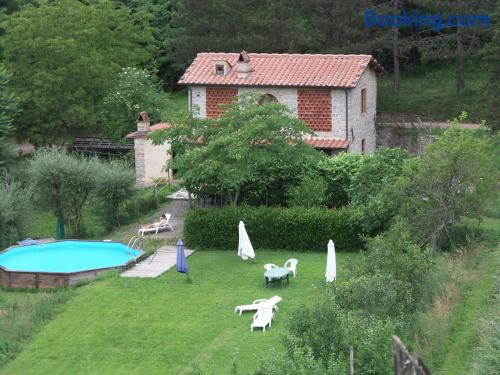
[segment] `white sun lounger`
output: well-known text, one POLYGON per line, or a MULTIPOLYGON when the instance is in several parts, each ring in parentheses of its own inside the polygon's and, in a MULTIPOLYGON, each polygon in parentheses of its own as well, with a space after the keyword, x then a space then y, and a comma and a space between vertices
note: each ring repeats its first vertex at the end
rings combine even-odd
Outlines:
POLYGON ((247 305, 240 305, 235 307, 235 313, 239 312, 239 315, 242 315, 242 312, 247 311, 254 311, 265 305, 267 305, 271 306, 273 310, 278 310, 277 304, 281 301, 282 301, 282 298, 278 296, 273 296, 272 298, 268 299, 259 299, 252 302, 254 303, 247 305))
POLYGON ((154 223, 154 227, 147 227, 139 228, 138 233, 138 235, 144 236, 146 234, 153 233, 158 234, 159 231, 169 230, 173 230, 173 228, 169 221, 171 217, 171 214, 165 214, 166 222, 166 223, 162 225, 161 226, 159 222, 154 223))
POLYGON ((251 331, 253 332, 254 327, 255 328, 262 328, 264 333, 267 326, 271 327, 272 321, 272 319, 274 315, 272 306, 271 306, 267 304, 263 304, 254 315, 252 324, 251 325, 251 331))

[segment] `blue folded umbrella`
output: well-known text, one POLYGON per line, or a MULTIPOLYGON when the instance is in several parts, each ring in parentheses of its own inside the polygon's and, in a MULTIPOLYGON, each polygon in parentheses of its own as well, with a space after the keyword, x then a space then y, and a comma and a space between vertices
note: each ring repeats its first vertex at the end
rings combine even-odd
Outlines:
POLYGON ((177 272, 184 273, 188 273, 188 267, 184 249, 183 241, 180 238, 177 243, 177 259, 176 268, 177 272))

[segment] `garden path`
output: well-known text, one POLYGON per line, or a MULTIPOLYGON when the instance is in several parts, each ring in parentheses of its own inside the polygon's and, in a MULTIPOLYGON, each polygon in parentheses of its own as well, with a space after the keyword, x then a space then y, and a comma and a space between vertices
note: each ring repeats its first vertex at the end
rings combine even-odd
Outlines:
MULTIPOLYGON (((176 265, 176 246, 170 245, 165 245, 160 248, 154 253, 146 259, 140 262, 130 269, 121 274, 122 277, 145 277, 152 278, 157 277, 176 265)), ((193 250, 185 249, 186 258, 194 252, 193 250)))

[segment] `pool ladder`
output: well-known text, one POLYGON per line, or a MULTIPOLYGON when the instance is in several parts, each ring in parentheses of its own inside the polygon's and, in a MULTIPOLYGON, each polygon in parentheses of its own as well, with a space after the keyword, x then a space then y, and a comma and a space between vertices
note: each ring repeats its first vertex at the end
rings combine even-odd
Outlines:
POLYGON ((136 236, 132 236, 129 241, 127 245, 127 254, 131 256, 133 256, 135 255, 131 252, 134 250, 135 246, 139 247, 141 250, 144 247, 143 240, 141 237, 136 236))

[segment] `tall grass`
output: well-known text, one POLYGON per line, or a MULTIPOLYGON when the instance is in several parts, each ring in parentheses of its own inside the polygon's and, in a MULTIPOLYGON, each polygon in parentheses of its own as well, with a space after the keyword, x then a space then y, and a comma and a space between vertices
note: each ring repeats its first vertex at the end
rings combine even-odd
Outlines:
POLYGON ((471 374, 478 375, 500 373, 500 340, 498 334, 500 330, 499 299, 500 282, 497 271, 500 266, 500 248, 497 241, 499 233, 500 220, 488 219, 482 222, 481 226, 485 241, 472 243, 460 251, 445 257, 445 266, 438 267, 448 272, 448 282, 441 271, 442 281, 434 286, 440 289, 427 308, 416 315, 414 336, 416 349, 434 374, 471 374), (478 342, 481 342, 480 349, 476 349, 478 342))
POLYGON ((74 293, 74 289, 65 288, 54 291, 43 291, 38 292, 16 291, 0 290, 0 367, 13 358, 21 351, 27 339, 37 332, 40 327, 53 318, 63 304, 72 297, 74 293))

